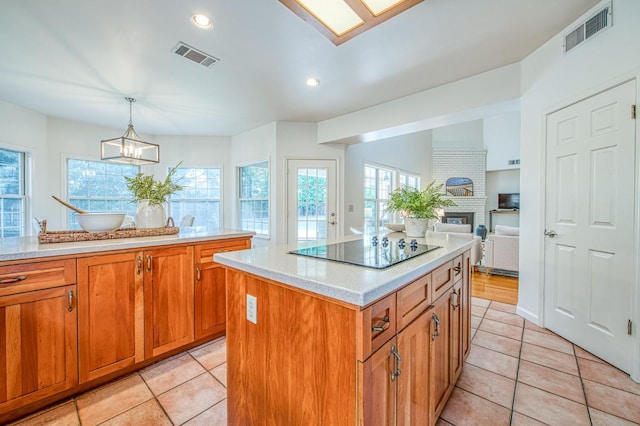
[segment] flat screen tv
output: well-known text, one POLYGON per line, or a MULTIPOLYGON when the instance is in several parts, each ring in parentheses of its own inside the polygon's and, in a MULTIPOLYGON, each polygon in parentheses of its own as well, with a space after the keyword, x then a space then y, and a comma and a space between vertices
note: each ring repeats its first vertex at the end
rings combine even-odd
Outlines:
POLYGON ((519 193, 506 193, 504 194, 498 194, 498 209, 519 209, 520 205, 519 198, 519 193))

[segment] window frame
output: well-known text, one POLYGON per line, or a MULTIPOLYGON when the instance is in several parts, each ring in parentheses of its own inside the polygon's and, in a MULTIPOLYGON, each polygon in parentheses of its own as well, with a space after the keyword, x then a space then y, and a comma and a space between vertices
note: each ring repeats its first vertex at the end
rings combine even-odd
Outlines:
MULTIPOLYGON (((224 228, 224 170, 223 166, 216 166, 210 165, 204 166, 200 165, 200 166, 187 165, 181 164, 178 170, 183 169, 197 169, 201 170, 206 169, 217 169, 220 174, 219 178, 220 182, 220 189, 219 187, 220 194, 219 199, 207 198, 187 198, 175 199, 173 194, 169 195, 167 202, 168 214, 172 216, 173 215, 172 208, 172 202, 177 201, 195 202, 202 201, 208 202, 213 201, 217 201, 219 205, 218 218, 219 225, 218 228, 224 228)), ((177 225, 182 218, 174 218, 177 225)), ((198 219, 196 215, 189 213, 185 214, 191 214, 197 221, 198 219)), ((166 174, 172 167, 167 167, 166 174)), ((180 180, 175 182, 180 185, 180 180)), ((210 229, 207 225, 206 229, 210 229)))
POLYGON ((19 154, 19 168, 20 172, 19 183, 19 194, 6 194, 0 195, 0 198, 7 199, 18 199, 22 201, 21 222, 19 229, 19 235, 6 237, 4 235, 4 228, 0 228, 0 239, 4 238, 23 237, 32 234, 28 231, 31 227, 31 220, 27 220, 31 213, 31 205, 30 201, 31 195, 31 182, 30 178, 31 170, 31 152, 21 147, 2 144, 0 149, 17 153, 19 154))
POLYGON ((254 238, 269 240, 271 237, 272 206, 271 197, 272 192, 271 188, 273 176, 271 170, 271 164, 269 160, 261 160, 242 163, 236 166, 236 174, 235 178, 237 187, 237 213, 236 218, 239 229, 255 232, 254 238), (267 176, 267 198, 242 198, 242 169, 249 167, 261 165, 262 164, 266 164, 267 176), (248 201, 267 201, 267 217, 266 221, 267 227, 267 233, 260 233, 254 229, 245 229, 242 225, 242 203, 248 201))

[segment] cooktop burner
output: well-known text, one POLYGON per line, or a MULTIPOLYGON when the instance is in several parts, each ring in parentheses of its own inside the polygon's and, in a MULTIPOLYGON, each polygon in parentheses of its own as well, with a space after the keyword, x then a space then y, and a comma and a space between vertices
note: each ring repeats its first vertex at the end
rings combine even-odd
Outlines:
POLYGON ((366 239, 317 246, 290 251, 289 253, 299 255, 318 258, 377 269, 384 269, 401 262, 431 251, 442 247, 434 245, 417 244, 417 240, 413 239, 408 242, 404 239, 390 240, 386 237, 374 236, 366 239))

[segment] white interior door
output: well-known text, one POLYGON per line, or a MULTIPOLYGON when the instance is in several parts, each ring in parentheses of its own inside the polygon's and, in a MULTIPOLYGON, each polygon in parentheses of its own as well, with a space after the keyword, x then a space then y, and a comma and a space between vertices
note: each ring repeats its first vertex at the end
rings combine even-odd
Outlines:
POLYGON ((308 160, 288 160, 288 226, 287 239, 289 243, 330 239, 336 237, 337 233, 338 216, 336 199, 337 193, 336 160, 308 160))
POLYGON ((547 118, 545 277, 544 294, 545 326, 630 374, 632 367, 632 337, 627 333, 628 322, 631 318, 635 259, 634 255, 635 155, 635 123, 630 110, 635 101, 635 81, 631 81, 550 114, 547 118))

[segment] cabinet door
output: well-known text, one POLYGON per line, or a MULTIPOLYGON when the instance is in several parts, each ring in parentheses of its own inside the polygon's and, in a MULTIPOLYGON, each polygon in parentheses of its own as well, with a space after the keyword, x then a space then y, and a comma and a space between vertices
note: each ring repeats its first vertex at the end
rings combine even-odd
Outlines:
POLYGON ((440 298, 435 304, 432 314, 433 321, 431 328, 433 369, 431 385, 431 411, 432 419, 437 419, 443 410, 452 387, 450 361, 449 298, 445 296, 440 298))
POLYGON ((391 375, 397 371, 397 360, 394 354, 397 350, 395 337, 393 338, 371 355, 364 363, 360 363, 361 389, 363 396, 360 424, 368 426, 375 426, 382 425, 386 426, 395 425, 397 393, 396 378, 391 375))
POLYGON ((412 425, 420 426, 430 424, 430 412, 429 385, 431 362, 431 333, 432 311, 425 312, 398 334, 397 339, 398 354, 401 358, 399 365, 400 375, 396 378, 397 384, 397 426, 412 425))
POLYGON ((144 276, 145 332, 145 357, 149 358, 177 348, 194 341, 194 305, 193 246, 185 246, 145 251, 143 260, 144 276))
POLYGON ((450 322, 449 326, 450 352, 451 386, 454 385, 461 373, 464 361, 463 356, 463 326, 464 324, 462 312, 462 280, 460 280, 453 287, 449 296, 449 318, 450 322))
POLYGON ((195 338, 199 339, 204 337, 224 334, 226 321, 225 282, 226 284, 225 270, 222 266, 216 263, 208 263, 210 264, 198 265, 196 269, 195 296, 195 338))
POLYGON ((471 327, 471 274, 470 251, 464 252, 463 272, 463 276, 461 292, 461 302, 463 325, 462 335, 463 355, 463 362, 466 360, 469 354, 470 347, 471 327))
POLYGON ((144 360, 144 313, 142 251, 87 258, 78 260, 78 314, 79 362, 80 384, 140 362, 144 360))
POLYGON ((4 412, 68 389, 77 385, 77 320, 75 306, 76 285, 67 286, 0 297, 0 409, 4 412))

